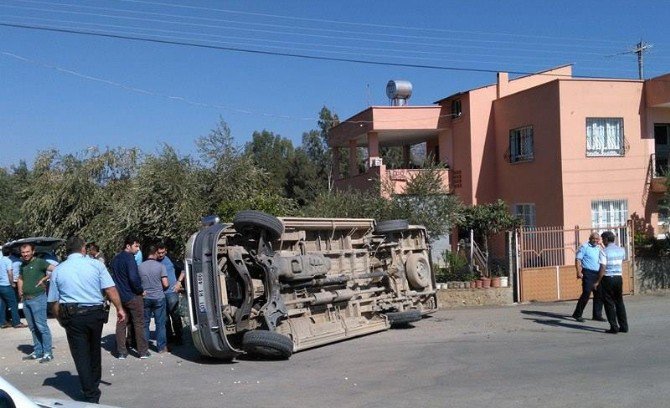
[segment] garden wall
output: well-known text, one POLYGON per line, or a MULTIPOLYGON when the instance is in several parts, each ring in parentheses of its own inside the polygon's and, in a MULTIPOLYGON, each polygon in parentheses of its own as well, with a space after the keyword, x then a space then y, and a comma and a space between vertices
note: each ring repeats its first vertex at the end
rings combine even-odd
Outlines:
POLYGON ((473 289, 441 289, 437 291, 438 307, 442 309, 446 309, 459 307, 476 306, 492 306, 511 305, 514 303, 513 298, 513 291, 512 287, 503 287, 501 288, 473 289))

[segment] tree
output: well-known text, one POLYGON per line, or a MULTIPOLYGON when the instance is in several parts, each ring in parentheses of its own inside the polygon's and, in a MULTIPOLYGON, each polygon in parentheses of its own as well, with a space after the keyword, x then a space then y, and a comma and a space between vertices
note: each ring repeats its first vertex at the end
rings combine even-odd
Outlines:
POLYGON ((171 146, 165 144, 159 154, 146 156, 140 165, 136 176, 131 181, 124 197, 120 197, 121 203, 113 207, 115 211, 109 217, 116 222, 119 237, 132 233, 136 234, 143 243, 156 243, 162 240, 171 246, 170 250, 179 254, 183 249, 188 238, 198 227, 205 212, 206 202, 198 193, 199 187, 194 181, 195 167, 192 158, 179 156, 171 146))
POLYGON ((122 220, 110 216, 116 211, 120 214, 125 214, 125 208, 117 209, 127 194, 127 185, 136 172, 138 153, 136 149, 119 149, 100 152, 95 148, 76 155, 72 154, 62 155, 55 150, 41 152, 36 159, 31 173, 22 192, 24 198, 20 208, 21 217, 26 226, 26 235, 48 235, 65 238, 78 234, 85 239, 93 239, 99 242, 105 251, 115 249, 122 220))
POLYGON ((21 181, 21 176, 15 173, 11 174, 4 169, 0 169, 0 242, 4 242, 12 239, 19 238, 24 228, 20 214, 21 196, 21 190, 24 185, 21 181))
POLYGON ((276 192, 286 192, 286 182, 291 164, 294 159, 295 153, 292 142, 288 139, 282 137, 271 132, 264 130, 261 132, 254 132, 252 136, 252 140, 245 145, 245 153, 251 157, 255 166, 265 171, 267 175, 268 187, 276 192))
POLYGON ((443 174, 443 166, 431 162, 421 171, 415 173, 408 182, 402 194, 392 194, 391 199, 398 218, 404 218, 415 224, 424 225, 433 240, 448 233, 452 227, 458 224, 462 218, 462 206, 460 200, 445 189, 442 178, 443 174))
POLYGON ((459 226, 467 230, 473 230, 475 235, 475 239, 479 240, 482 244, 486 254, 490 253, 488 243, 491 236, 500 232, 517 228, 521 225, 521 220, 510 213, 506 204, 503 200, 498 199, 495 203, 480 204, 465 208, 463 212, 463 217, 459 226))

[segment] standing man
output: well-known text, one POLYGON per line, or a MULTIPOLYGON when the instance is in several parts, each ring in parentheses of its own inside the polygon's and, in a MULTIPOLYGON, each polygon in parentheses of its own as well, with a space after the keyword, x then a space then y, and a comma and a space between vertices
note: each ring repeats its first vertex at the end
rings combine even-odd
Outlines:
POLYGON ((105 263, 105 259, 103 254, 100 250, 98 245, 96 243, 92 242, 86 245, 87 253, 89 257, 97 260, 103 263, 103 266, 105 263))
POLYGON ((185 276, 182 270, 177 278, 176 274, 176 270, 175 266, 171 260, 167 255, 167 249, 166 244, 162 243, 157 246, 157 260, 163 264, 166 269, 169 287, 165 290, 165 295, 167 304, 166 329, 168 343, 172 343, 179 345, 183 345, 182 334, 183 327, 179 308, 179 295, 183 290, 183 284, 185 276))
POLYGON ((21 323, 18 311, 18 303, 15 295, 14 288, 16 284, 13 276, 12 261, 7 257, 3 253, 0 257, 0 328, 9 328, 7 327, 22 328, 27 327, 25 324, 21 323), (11 308, 11 323, 6 322, 6 309, 11 308))
POLYGON ((576 255, 575 267, 577 275, 577 279, 582 279, 582 292, 572 316, 576 321, 581 322, 585 321, 582 315, 590 297, 593 292, 593 309, 592 320, 599 321, 606 321, 602 316, 603 302, 599 291, 594 289, 594 283, 596 282, 600 268, 599 260, 602 249, 600 242, 600 237, 596 231, 590 234, 588 242, 581 245, 576 255))
POLYGON ((150 337, 150 323, 153 315, 156 335, 156 349, 159 353, 163 353, 167 352, 166 328, 165 321, 166 317, 166 298, 164 291, 168 286, 168 280, 165 266, 156 260, 157 249, 155 245, 148 246, 148 258, 138 267, 143 288, 145 289, 144 300, 144 331, 147 342, 150 337))
POLYGON ((148 344, 144 334, 144 318, 143 295, 144 291, 138 271, 134 256, 138 252, 140 247, 139 240, 133 236, 125 237, 123 250, 113 257, 111 262, 112 276, 119 294, 124 313, 131 318, 117 321, 116 330, 117 355, 118 359, 125 359, 128 355, 126 340, 127 321, 131 320, 140 359, 149 358, 148 344))
POLYGON ((595 286, 597 289, 600 285, 603 298, 607 319, 610 325, 610 329, 605 333, 616 334, 619 332, 627 333, 629 328, 628 326, 626 310, 623 300, 623 292, 622 263, 626 256, 624 249, 615 244, 616 239, 614 233, 610 231, 605 231, 601 235, 605 248, 600 257, 600 270, 595 286))
POLYGON ((70 350, 79 378, 85 401, 98 404, 101 393, 99 387, 101 379, 101 335, 103 326, 108 317, 108 311, 104 306, 103 290, 117 310, 117 321, 125 321, 125 315, 119 296, 112 279, 104 264, 85 256, 86 252, 85 243, 81 238, 73 237, 67 240, 66 245, 68 256, 66 260, 55 268, 52 274, 48 297, 48 302, 53 302, 53 312, 61 325, 65 329, 70 350))
POLYGON ((23 299, 23 310, 32 335, 34 348, 31 354, 22 359, 27 360, 40 360, 40 364, 53 360, 52 347, 52 336, 47 321, 47 305, 46 282, 49 278, 49 274, 56 267, 43 259, 34 256, 35 246, 31 243, 27 243, 20 246, 22 261, 18 282, 18 296, 23 299))

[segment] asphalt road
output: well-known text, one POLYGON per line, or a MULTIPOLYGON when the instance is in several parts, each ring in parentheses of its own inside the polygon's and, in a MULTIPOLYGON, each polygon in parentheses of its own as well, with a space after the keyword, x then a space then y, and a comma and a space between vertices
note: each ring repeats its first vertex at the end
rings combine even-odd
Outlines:
MULTIPOLYGON (((126 407, 467 407, 668 407, 670 399, 670 353, 666 350, 670 336, 669 296, 639 296, 625 298, 630 324, 630 333, 616 335, 604 334, 609 324, 589 321, 578 323, 569 318, 575 302, 521 305, 495 308, 473 308, 441 311, 407 329, 389 331, 297 353, 288 361, 263 361, 243 360, 227 363, 201 358, 189 344, 178 348, 170 355, 154 355, 148 360, 132 358, 122 361, 113 358, 113 324, 105 325, 103 348, 103 379, 101 403, 126 407)), ((49 320, 54 332, 55 360, 47 364, 21 361, 21 357, 29 351, 30 337, 28 329, 4 329, 0 333, 0 374, 29 395, 67 399, 78 395, 78 381, 63 332, 55 320, 49 320)))

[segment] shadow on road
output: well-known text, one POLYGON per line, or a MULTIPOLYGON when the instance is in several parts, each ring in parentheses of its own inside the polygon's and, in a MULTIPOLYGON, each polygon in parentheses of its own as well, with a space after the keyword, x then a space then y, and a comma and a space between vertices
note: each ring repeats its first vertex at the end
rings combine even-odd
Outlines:
POLYGON ((29 344, 21 344, 17 346, 17 350, 26 355, 30 354, 33 350, 33 346, 29 344))
POLYGON ((55 376, 46 378, 42 385, 45 386, 50 386, 62 392, 72 399, 76 400, 81 398, 79 377, 77 375, 73 375, 68 371, 59 371, 54 374, 55 376))
POLYGON ((548 325, 546 326, 562 327, 586 331, 599 332, 604 332, 607 328, 596 328, 591 326, 587 326, 582 323, 575 322, 571 316, 567 315, 543 311, 525 310, 521 310, 520 313, 527 315, 534 315, 538 317, 534 317, 524 318, 527 320, 531 320, 539 324, 548 325))

